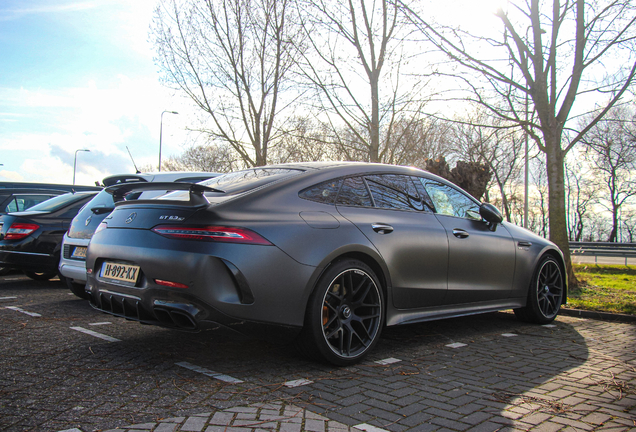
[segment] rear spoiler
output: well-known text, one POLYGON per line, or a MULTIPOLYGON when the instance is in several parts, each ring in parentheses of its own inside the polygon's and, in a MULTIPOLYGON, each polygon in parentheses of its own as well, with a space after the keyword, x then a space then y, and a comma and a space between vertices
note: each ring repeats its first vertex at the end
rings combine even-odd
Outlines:
MULTIPOLYGON (((134 191, 139 192, 154 190, 166 191, 166 193, 174 191, 189 191, 190 195, 190 200, 189 205, 195 205, 210 204, 204 196, 204 192, 215 192, 224 193, 224 191, 210 187, 194 183, 168 182, 142 182, 138 183, 134 182, 110 186, 104 189, 108 193, 112 194, 116 205, 123 204, 122 202, 127 194, 134 191)), ((166 200, 162 203, 184 205, 184 202, 176 200, 174 201, 166 200)), ((139 203, 148 201, 157 202, 154 200, 134 200, 129 203, 139 203)))

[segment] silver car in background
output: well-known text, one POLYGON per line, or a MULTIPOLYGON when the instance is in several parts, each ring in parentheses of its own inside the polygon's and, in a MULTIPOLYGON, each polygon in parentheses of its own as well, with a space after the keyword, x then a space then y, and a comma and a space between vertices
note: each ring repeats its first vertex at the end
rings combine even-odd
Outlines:
MULTIPOLYGON (((114 201, 112 195, 102 191, 81 210, 73 220, 67 232, 64 236, 59 266, 59 273, 66 278, 67 285, 74 294, 81 298, 88 299, 84 289, 86 281, 86 269, 85 264, 87 247, 95 230, 100 223, 114 209, 114 201)), ((146 173, 114 175, 104 178, 103 183, 105 187, 121 184, 130 183, 165 182, 174 182, 195 183, 218 176, 218 173, 198 172, 164 172, 160 173, 146 173)), ((132 200, 140 198, 149 199, 163 194, 167 191, 150 191, 141 193, 127 195, 125 200, 132 200)))

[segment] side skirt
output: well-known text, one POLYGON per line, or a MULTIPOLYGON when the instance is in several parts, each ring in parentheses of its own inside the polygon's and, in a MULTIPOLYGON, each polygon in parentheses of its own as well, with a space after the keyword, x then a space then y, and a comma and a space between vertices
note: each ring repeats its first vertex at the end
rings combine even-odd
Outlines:
POLYGON ((387 316, 386 325, 390 326, 414 323, 471 315, 486 313, 518 308, 525 306, 526 302, 526 298, 519 298, 515 299, 511 299, 454 305, 448 305, 408 310, 400 309, 392 309, 387 311, 387 316))

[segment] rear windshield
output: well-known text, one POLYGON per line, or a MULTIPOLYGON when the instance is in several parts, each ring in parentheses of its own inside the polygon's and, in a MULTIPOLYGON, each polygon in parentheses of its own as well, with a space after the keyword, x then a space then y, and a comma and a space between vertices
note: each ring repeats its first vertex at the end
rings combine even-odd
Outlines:
POLYGON ((201 182, 200 184, 220 190, 228 194, 234 194, 244 192, 272 182, 296 175, 301 174, 304 170, 283 168, 255 168, 252 169, 229 173, 201 182))
POLYGON ((39 211, 48 212, 55 211, 73 203, 82 199, 88 195, 84 193, 68 193, 51 198, 38 204, 34 206, 29 208, 28 211, 39 211))

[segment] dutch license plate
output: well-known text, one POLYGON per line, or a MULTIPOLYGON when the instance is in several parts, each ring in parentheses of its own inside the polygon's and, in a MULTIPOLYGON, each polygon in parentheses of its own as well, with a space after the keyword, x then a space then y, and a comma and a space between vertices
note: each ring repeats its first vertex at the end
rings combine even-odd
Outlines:
POLYGON ((135 283, 138 277, 140 267, 138 266, 118 263, 108 262, 108 261, 103 263, 101 271, 100 276, 104 278, 113 279, 121 281, 135 283))
POLYGON ((87 247, 81 246, 77 246, 79 247, 75 247, 71 256, 71 258, 79 258, 86 259, 87 247))

